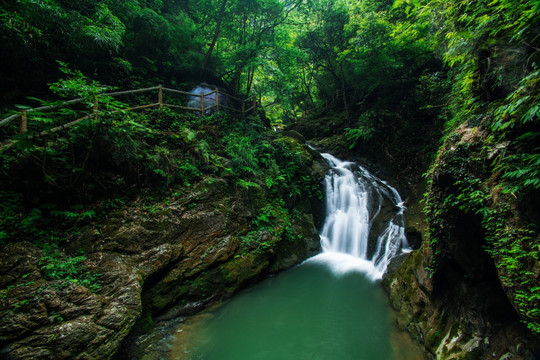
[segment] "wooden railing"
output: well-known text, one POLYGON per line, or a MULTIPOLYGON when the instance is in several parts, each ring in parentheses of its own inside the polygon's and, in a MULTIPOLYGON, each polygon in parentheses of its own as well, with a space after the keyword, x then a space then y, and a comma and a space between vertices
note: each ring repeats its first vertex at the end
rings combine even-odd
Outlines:
MULTIPOLYGON (((257 99, 253 96, 247 99, 241 99, 225 93, 221 92, 217 89, 207 93, 197 94, 164 87, 160 85, 153 87, 131 90, 106 93, 94 95, 91 113, 66 123, 40 132, 39 135, 44 135, 49 133, 53 133, 72 126, 84 120, 93 119, 97 120, 100 109, 100 105, 99 101, 100 97, 117 97, 127 95, 140 94, 157 90, 157 102, 118 109, 108 112, 111 113, 122 111, 130 111, 148 108, 161 108, 166 107, 179 109, 199 113, 204 116, 211 110, 215 109, 215 111, 226 110, 234 114, 244 116, 249 114, 257 108, 257 99), (190 96, 200 98, 200 107, 197 108, 164 102, 164 92, 171 93, 177 95, 183 95, 179 102, 183 103, 190 96), (220 98, 226 98, 229 102, 234 101, 240 106, 229 106, 224 103, 220 103, 220 98), (212 95, 216 96, 213 99, 214 104, 207 107, 205 105, 205 99, 212 95)), ((0 127, 4 126, 17 119, 19 119, 18 133, 23 134, 28 132, 29 116, 32 113, 39 113, 48 111, 81 103, 84 99, 78 98, 57 104, 33 108, 23 109, 12 115, 0 120, 0 127)))

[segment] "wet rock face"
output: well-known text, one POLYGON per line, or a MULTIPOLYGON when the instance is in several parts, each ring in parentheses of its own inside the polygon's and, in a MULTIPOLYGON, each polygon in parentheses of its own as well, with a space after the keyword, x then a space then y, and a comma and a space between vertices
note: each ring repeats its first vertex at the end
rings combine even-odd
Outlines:
MULTIPOLYGON (((428 210, 429 234, 418 250, 410 253, 395 272, 387 274, 383 282, 390 295, 391 303, 398 311, 398 325, 412 334, 415 339, 422 343, 433 357, 439 359, 530 359, 537 355, 539 341, 524 325, 511 301, 514 289, 503 288, 500 269, 491 253, 486 250, 489 246, 479 213, 464 206, 453 206, 452 196, 463 193, 457 187, 462 179, 455 177, 460 175, 482 180, 482 168, 475 168, 465 161, 470 157, 478 158, 475 146, 481 145, 481 132, 462 127, 456 136, 455 144, 443 148, 438 158, 426 201, 428 210), (456 154, 459 144, 466 144, 467 153, 458 160, 456 154)), ((500 222, 508 220, 501 217, 500 222)))
POLYGON ((428 356, 437 359, 511 359, 529 360, 533 358, 537 342, 520 322, 499 285, 488 278, 478 281, 467 279, 465 274, 460 272, 457 264, 444 270, 446 274, 444 279, 435 280, 448 282, 441 288, 434 290, 434 279, 426 269, 430 266, 431 252, 425 245, 420 250, 410 253, 397 271, 384 278, 383 283, 389 293, 392 306, 398 310, 397 323, 400 328, 408 331, 417 341, 425 346, 428 356))
POLYGON ((410 246, 413 250, 418 250, 420 247, 422 243, 422 235, 417 229, 412 227, 408 227, 405 231, 408 242, 410 246))
POLYGON ((88 289, 72 282, 46 281, 40 275, 38 265, 41 251, 28 243, 19 243, 5 248, 2 253, 2 265, 7 265, 10 259, 15 259, 13 268, 2 266, 1 279, 24 277, 30 281, 16 285, 8 290, 5 299, 1 302, 0 335, 0 354, 6 359, 109 359, 118 348, 141 312, 139 279, 133 271, 128 259, 121 259, 104 253, 100 260, 100 268, 103 272, 102 289, 94 294, 88 289))
MULTIPOLYGON (((130 333, 142 331, 155 320, 172 318, 199 310, 216 300, 221 300, 247 284, 270 273, 280 271, 299 263, 319 250, 319 238, 310 201, 302 198, 290 204, 297 215, 290 218, 293 237, 285 240, 277 236, 279 228, 259 232, 252 247, 245 244, 245 238, 265 196, 260 190, 238 189, 220 178, 197 185, 180 197, 156 205, 151 211, 139 204, 134 203, 123 211, 111 213, 105 222, 82 230, 82 236, 67 249, 72 254, 78 249, 87 249, 86 267, 92 272, 100 274, 101 288, 94 292, 73 282, 45 280, 39 261, 45 253, 30 243, 22 242, 0 249, 0 289, 7 289, 0 293, 0 359, 113 359, 130 333)), ((319 163, 312 167, 319 170, 324 166, 319 163)))

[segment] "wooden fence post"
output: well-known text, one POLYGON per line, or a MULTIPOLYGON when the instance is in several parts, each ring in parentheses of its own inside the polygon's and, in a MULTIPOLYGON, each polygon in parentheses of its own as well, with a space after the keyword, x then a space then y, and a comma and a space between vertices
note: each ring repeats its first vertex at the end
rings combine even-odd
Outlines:
POLYGON ((21 111, 21 116, 19 130, 20 133, 26 133, 27 131, 27 112, 24 110, 21 111))
POLYGON ((94 96, 94 101, 93 112, 94 120, 97 121, 98 115, 98 97, 96 93, 94 96))
MULTIPOLYGON (((224 94, 229 100, 234 100, 234 104, 230 104, 235 112, 240 112, 238 109, 238 102, 241 102, 241 109, 242 117, 245 118, 247 110, 255 110, 261 103, 262 98, 260 93, 257 99, 257 93, 251 99, 247 98, 242 99, 224 94)), ((28 111, 51 109, 57 106, 46 106, 38 108, 25 110, 21 110, 19 114, 15 114, 4 119, 0 119, 0 126, 2 126, 10 121, 20 118, 19 133, 26 133, 28 125, 28 111)), ((105 94, 111 96, 129 94, 148 91, 154 91, 157 87, 158 91, 158 103, 160 110, 165 105, 163 99, 163 93, 164 89, 162 84, 143 89, 116 92, 105 94)), ((94 93, 92 111, 93 112, 82 118, 67 124, 67 126, 71 126, 76 123, 84 119, 94 118, 97 122, 99 115, 99 95, 94 93)), ((164 88, 171 91, 191 96, 200 96, 201 101, 200 110, 202 116, 206 116, 205 99, 205 95, 211 96, 211 92, 206 94, 204 92, 200 94, 194 94, 172 89, 164 88)), ((220 107, 219 91, 216 87, 215 94, 215 103, 216 111, 219 111, 220 107)), ((151 107, 155 107, 155 103, 146 105, 131 108, 126 110, 131 110, 151 107)), ((62 103, 62 105, 66 105, 74 103, 78 103, 83 99, 73 99, 62 103)), ((180 106, 171 105, 171 106, 188 110, 193 110, 193 108, 180 106)), ((309 114, 309 109, 304 111, 303 116, 305 119, 309 114)), ((228 102, 224 102, 221 107, 227 109, 229 104, 228 102)), ((61 127, 53 128, 52 131, 56 131, 64 126, 63 124, 61 127)))
POLYGON ((162 84, 160 84, 158 88, 158 99, 159 109, 161 110, 163 107, 163 97, 162 84))
POLYGON ((201 116, 204 116, 205 114, 204 97, 204 91, 203 91, 200 96, 201 96, 201 116))

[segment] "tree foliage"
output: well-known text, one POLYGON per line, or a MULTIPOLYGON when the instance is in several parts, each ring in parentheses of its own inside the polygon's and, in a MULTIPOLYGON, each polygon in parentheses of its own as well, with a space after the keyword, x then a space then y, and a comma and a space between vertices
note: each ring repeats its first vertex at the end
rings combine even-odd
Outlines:
MULTIPOLYGON (((391 160, 406 179, 431 161, 441 136, 451 137, 459 126, 477 127, 487 133, 485 153, 489 155, 489 180, 500 182, 501 192, 520 201, 537 198, 540 185, 539 119, 540 115, 540 1, 532 0, 125 0, 1 0, 0 5, 0 108, 9 109, 29 96, 50 100, 60 95, 84 97, 89 108, 92 96, 106 89, 100 83, 123 88, 162 84, 184 89, 203 81, 218 85, 237 95, 258 95, 267 114, 275 124, 293 124, 310 139, 325 138, 320 145, 340 145, 343 150, 391 160)), ((171 114, 158 116, 116 114, 103 126, 86 125, 51 144, 18 143, 24 155, 2 155, 3 172, 15 171, 14 163, 31 166, 38 182, 13 184, 54 190, 75 191, 82 185, 84 195, 131 184, 158 183, 165 187, 175 183, 191 184, 206 172, 231 177, 240 188, 249 189, 265 186, 272 191, 283 191, 282 184, 294 184, 292 195, 301 191, 293 178, 299 165, 286 147, 261 137, 258 128, 235 123, 231 128, 217 115, 208 125, 222 136, 214 138, 202 124, 193 119, 183 119, 190 127, 171 114), (173 128, 178 137, 168 138, 151 130, 162 122, 173 128), (119 169, 116 177, 104 176, 112 169, 119 169)), ((22 209, 22 192, 1 190, 6 206, 1 214, 8 230, 22 219, 35 232, 50 209, 22 209)), ((508 264, 516 246, 495 242, 493 249, 508 264)), ((527 235, 515 241, 525 245, 537 239, 538 229, 528 229, 527 235)), ((478 191, 463 190, 461 194, 476 206, 478 191)), ((18 229, 0 231, 0 238, 12 238, 18 229)), ((528 317, 525 305, 524 316, 536 332, 539 326, 528 317)), ((51 117, 42 116, 41 122, 52 122, 51 117)))

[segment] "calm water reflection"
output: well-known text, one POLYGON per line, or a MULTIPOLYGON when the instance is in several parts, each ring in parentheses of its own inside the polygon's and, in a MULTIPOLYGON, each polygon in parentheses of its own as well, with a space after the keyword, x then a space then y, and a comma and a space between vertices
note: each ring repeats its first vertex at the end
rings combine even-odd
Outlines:
POLYGON ((387 298, 379 283, 374 283, 358 270, 336 271, 346 260, 338 258, 331 259, 318 256, 297 267, 267 280, 255 287, 239 294, 218 308, 190 319, 177 329, 173 344, 171 358, 176 360, 193 359, 221 360, 332 359, 404 360, 423 359, 422 355, 406 335, 393 328, 393 316, 387 298))

